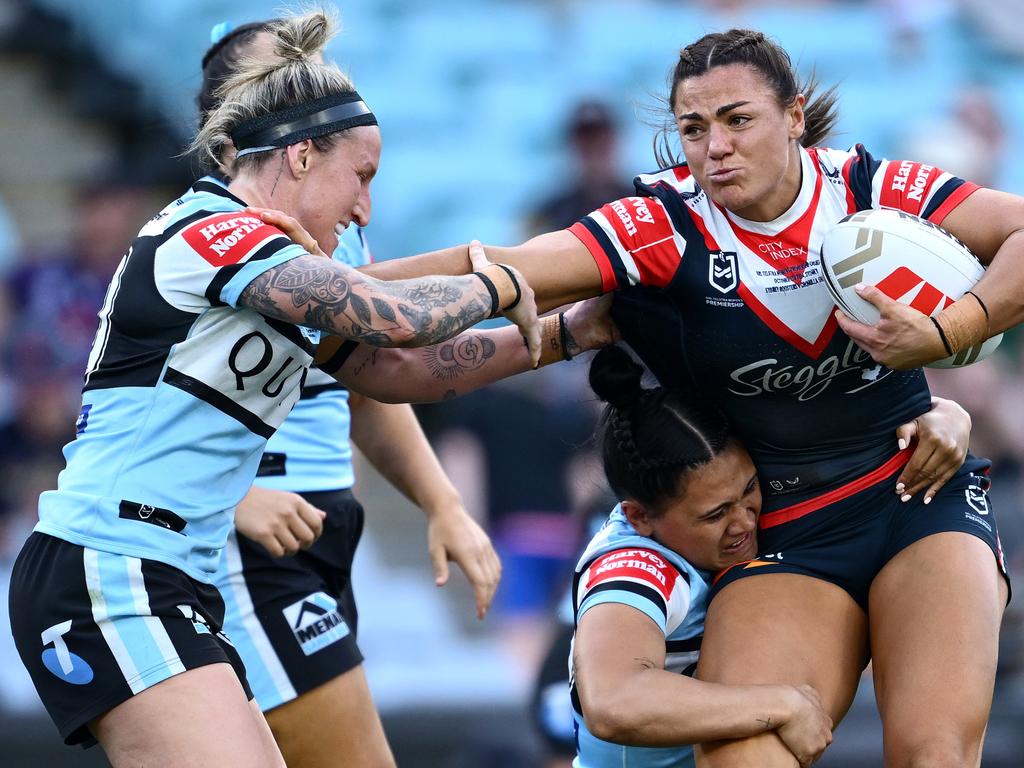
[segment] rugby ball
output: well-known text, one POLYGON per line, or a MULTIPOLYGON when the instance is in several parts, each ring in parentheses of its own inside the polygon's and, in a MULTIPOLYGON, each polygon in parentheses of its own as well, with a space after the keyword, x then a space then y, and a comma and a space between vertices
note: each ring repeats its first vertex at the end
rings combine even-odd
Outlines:
MULTIPOLYGON (((853 287, 859 283, 877 286, 885 295, 933 317, 973 287, 985 272, 984 267, 965 244, 940 227, 922 218, 894 209, 871 209, 852 214, 844 218, 827 232, 822 245, 821 258, 826 285, 836 305, 850 316, 865 324, 874 325, 879 319, 878 309, 857 295, 853 287)), ((956 368, 982 360, 998 347, 1003 335, 998 334, 984 342, 959 352, 954 356, 930 363, 928 367, 956 368)))

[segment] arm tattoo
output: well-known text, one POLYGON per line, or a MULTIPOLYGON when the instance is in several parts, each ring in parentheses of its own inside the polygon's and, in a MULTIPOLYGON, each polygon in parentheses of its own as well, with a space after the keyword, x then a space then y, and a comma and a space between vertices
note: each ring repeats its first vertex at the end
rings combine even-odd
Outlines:
POLYGON ((496 346, 493 340, 481 334, 464 333, 447 342, 423 348, 423 355, 427 366, 435 378, 446 381, 456 378, 468 371, 475 370, 483 366, 487 360, 496 354, 496 346))
POLYGON ((563 320, 565 347, 564 352, 568 357, 573 358, 580 354, 582 351, 581 347, 575 339, 568 324, 563 320))
POLYGON ((374 346, 421 346, 446 340, 487 316, 489 309, 484 286, 471 276, 438 276, 386 282, 367 277, 352 269, 317 256, 305 255, 268 270, 252 281, 242 292, 238 303, 269 317, 312 327, 374 346))
POLYGON ((771 717, 766 718, 768 719, 757 718, 757 722, 762 724, 765 730, 771 730, 774 728, 771 717))

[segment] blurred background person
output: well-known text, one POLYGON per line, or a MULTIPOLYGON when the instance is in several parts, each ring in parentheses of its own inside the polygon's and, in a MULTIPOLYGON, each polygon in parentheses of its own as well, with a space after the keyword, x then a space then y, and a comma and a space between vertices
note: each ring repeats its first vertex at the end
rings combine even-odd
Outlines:
POLYGON ((528 220, 529 231, 534 234, 551 231, 569 226, 607 201, 632 194, 633 189, 631 181, 622 170, 620 162, 620 128, 611 107, 602 100, 588 99, 578 103, 571 111, 565 129, 565 146, 569 151, 572 167, 568 175, 569 182, 560 181, 558 194, 541 202, 531 214, 528 220))

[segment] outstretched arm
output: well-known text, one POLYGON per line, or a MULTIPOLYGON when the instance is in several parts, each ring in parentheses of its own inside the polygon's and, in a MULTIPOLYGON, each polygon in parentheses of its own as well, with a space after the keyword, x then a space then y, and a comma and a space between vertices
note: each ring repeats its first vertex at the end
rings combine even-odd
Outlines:
POLYGON ((484 619, 500 580, 501 563, 487 535, 465 510, 461 497, 446 475, 425 436, 410 406, 385 404, 354 394, 350 397, 352 441, 387 481, 424 512, 427 520, 427 544, 437 586, 443 586, 449 581, 448 561, 454 561, 461 567, 474 590, 478 618, 484 619))
MULTIPOLYGON (((454 398, 504 378, 533 369, 533 364, 517 328, 509 326, 496 329, 466 331, 445 342, 416 349, 385 349, 359 345, 332 375, 352 390, 387 403, 429 402, 454 398)), ((564 335, 559 332, 557 315, 542 319, 545 360, 571 358, 583 352, 612 343, 618 339, 618 333, 610 317, 611 295, 576 304, 564 313, 564 335), (565 340, 564 356, 561 347, 551 354, 551 341, 560 344, 565 340)))
POLYGON ((375 346, 411 347, 443 341, 490 315, 491 299, 485 283, 473 275, 423 278, 388 282, 362 275, 346 265, 310 254, 298 257, 265 272, 251 282, 242 292, 239 303, 272 318, 307 326, 375 346))
MULTIPOLYGON (((566 229, 537 236, 519 246, 511 247, 485 246, 487 257, 494 262, 507 263, 521 272, 534 291, 540 312, 600 294, 602 289, 601 275, 597 264, 581 241, 566 229)), ((471 270, 467 246, 462 245, 411 257, 383 261, 360 268, 361 272, 383 279, 409 278, 427 274, 461 275, 471 270)))
POLYGON ((533 290, 512 266, 489 263, 482 247, 476 240, 467 249, 473 276, 432 276, 386 282, 362 275, 351 267, 332 261, 294 217, 273 209, 249 208, 250 212, 281 231, 312 255, 299 257, 266 272, 247 286, 238 301, 266 316, 308 326, 379 347, 416 347, 447 339, 480 320, 501 313, 520 329, 535 365, 540 357, 540 330, 533 290))

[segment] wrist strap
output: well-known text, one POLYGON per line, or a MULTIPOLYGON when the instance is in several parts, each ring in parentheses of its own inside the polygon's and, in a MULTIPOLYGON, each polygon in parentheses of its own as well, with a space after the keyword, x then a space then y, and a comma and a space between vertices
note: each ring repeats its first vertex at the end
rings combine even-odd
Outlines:
POLYGON ((964 295, 970 295, 976 300, 983 311, 985 315, 986 321, 988 323, 990 323, 990 314, 988 309, 985 303, 977 294, 972 291, 967 291, 964 295))
POLYGON ((506 311, 512 309, 518 305, 522 297, 521 287, 515 274, 509 266, 501 263, 497 263, 494 265, 500 268, 507 274, 513 285, 515 290, 515 296, 512 302, 507 306, 502 308, 502 311, 506 311))
POLYGON ((559 329, 560 341, 563 353, 563 360, 567 361, 572 359, 570 352, 569 336, 564 312, 558 312, 559 324, 559 329))
POLYGON ((940 338, 948 356, 952 357, 955 353, 951 347, 943 329, 936 317, 930 317, 931 322, 933 323, 939 334, 940 338))
POLYGON ((565 334, 563 313, 556 315, 550 315, 540 319, 541 329, 541 356, 536 368, 540 368, 549 364, 569 359, 566 353, 564 341, 565 334))
POLYGON ((982 302, 972 295, 975 301, 966 300, 966 295, 943 310, 934 319, 944 333, 947 348, 953 355, 985 341, 989 336, 989 325, 987 313, 982 302))
POLYGON ((490 295, 491 301, 491 308, 488 317, 491 318, 495 317, 500 311, 498 292, 493 282, 482 272, 476 271, 473 274, 480 279, 490 295))

